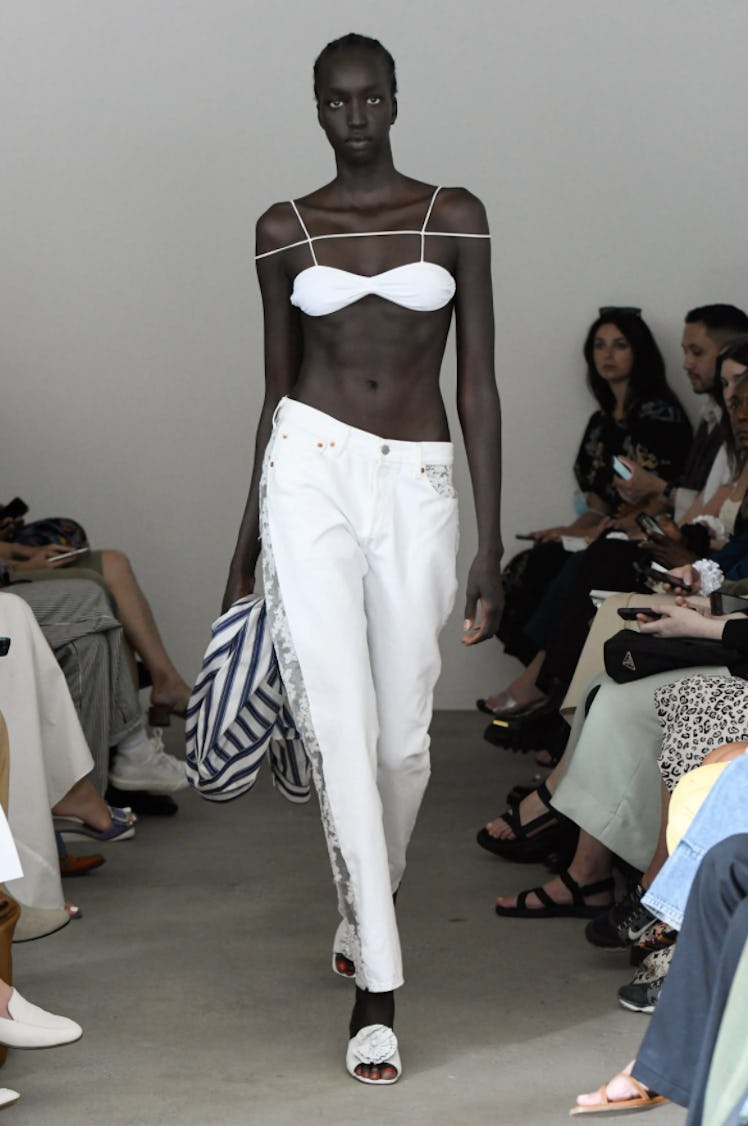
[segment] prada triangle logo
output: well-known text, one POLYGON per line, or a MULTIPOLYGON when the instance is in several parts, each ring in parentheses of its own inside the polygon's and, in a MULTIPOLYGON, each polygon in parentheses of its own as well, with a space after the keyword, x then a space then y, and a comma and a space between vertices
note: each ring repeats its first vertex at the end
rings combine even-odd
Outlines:
POLYGON ((631 651, 627 651, 625 655, 622 660, 622 665, 631 671, 636 671, 636 666, 631 651))

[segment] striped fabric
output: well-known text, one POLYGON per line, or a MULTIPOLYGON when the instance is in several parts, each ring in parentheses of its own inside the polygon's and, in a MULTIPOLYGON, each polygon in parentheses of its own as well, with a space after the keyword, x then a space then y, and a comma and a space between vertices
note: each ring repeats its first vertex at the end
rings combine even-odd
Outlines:
POLYGON ((186 729, 187 775, 192 786, 205 798, 212 801, 227 801, 246 793, 255 784, 263 758, 268 757, 276 786, 289 801, 300 803, 308 801, 311 795, 309 766, 302 742, 289 711, 267 622, 264 598, 252 594, 238 601, 213 624, 211 639, 188 707, 186 729))

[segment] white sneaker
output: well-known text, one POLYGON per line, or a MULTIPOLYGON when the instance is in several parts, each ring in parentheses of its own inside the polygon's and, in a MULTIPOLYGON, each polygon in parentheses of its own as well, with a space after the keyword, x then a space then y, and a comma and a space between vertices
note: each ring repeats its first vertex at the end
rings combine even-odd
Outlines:
POLYGON ((109 776, 110 783, 120 790, 129 791, 143 790, 154 794, 172 794, 189 786, 184 763, 165 751, 161 730, 155 727, 149 737, 143 728, 143 737, 134 745, 129 739, 125 748, 118 748, 109 776))

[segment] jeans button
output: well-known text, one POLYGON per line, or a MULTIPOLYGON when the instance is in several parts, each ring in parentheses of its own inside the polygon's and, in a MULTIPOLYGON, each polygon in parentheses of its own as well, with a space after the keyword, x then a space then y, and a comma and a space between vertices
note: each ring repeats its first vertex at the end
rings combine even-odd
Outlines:
POLYGON ((387 454, 391 451, 389 446, 385 444, 386 445, 382 445, 381 450, 382 454, 387 454))

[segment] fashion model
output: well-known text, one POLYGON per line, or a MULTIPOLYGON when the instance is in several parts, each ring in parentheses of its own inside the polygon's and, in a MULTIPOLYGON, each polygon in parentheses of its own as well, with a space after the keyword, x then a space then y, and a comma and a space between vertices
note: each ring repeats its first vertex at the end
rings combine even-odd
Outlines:
POLYGON ((500 412, 493 367, 494 343, 489 238, 483 205, 464 188, 440 188, 403 175, 394 168, 389 135, 397 117, 395 62, 378 40, 350 34, 327 45, 314 65, 317 117, 336 158, 336 178, 307 196, 272 206, 257 224, 257 266, 264 307, 266 391, 257 434, 254 474, 225 593, 224 607, 251 591, 262 543, 263 582, 272 634, 289 702, 312 765, 342 918, 333 943, 333 970, 356 981, 346 1067, 362 1083, 393 1084, 402 1072, 394 1025, 394 990, 404 983, 394 901, 404 871, 406 851, 429 775, 429 736, 433 691, 440 669, 438 638, 456 594, 457 506, 447 419, 439 388, 439 373, 453 311, 456 319, 458 413, 467 448, 477 516, 478 548, 468 581, 463 642, 469 646, 495 635, 501 613, 499 496, 500 492, 500 412))

